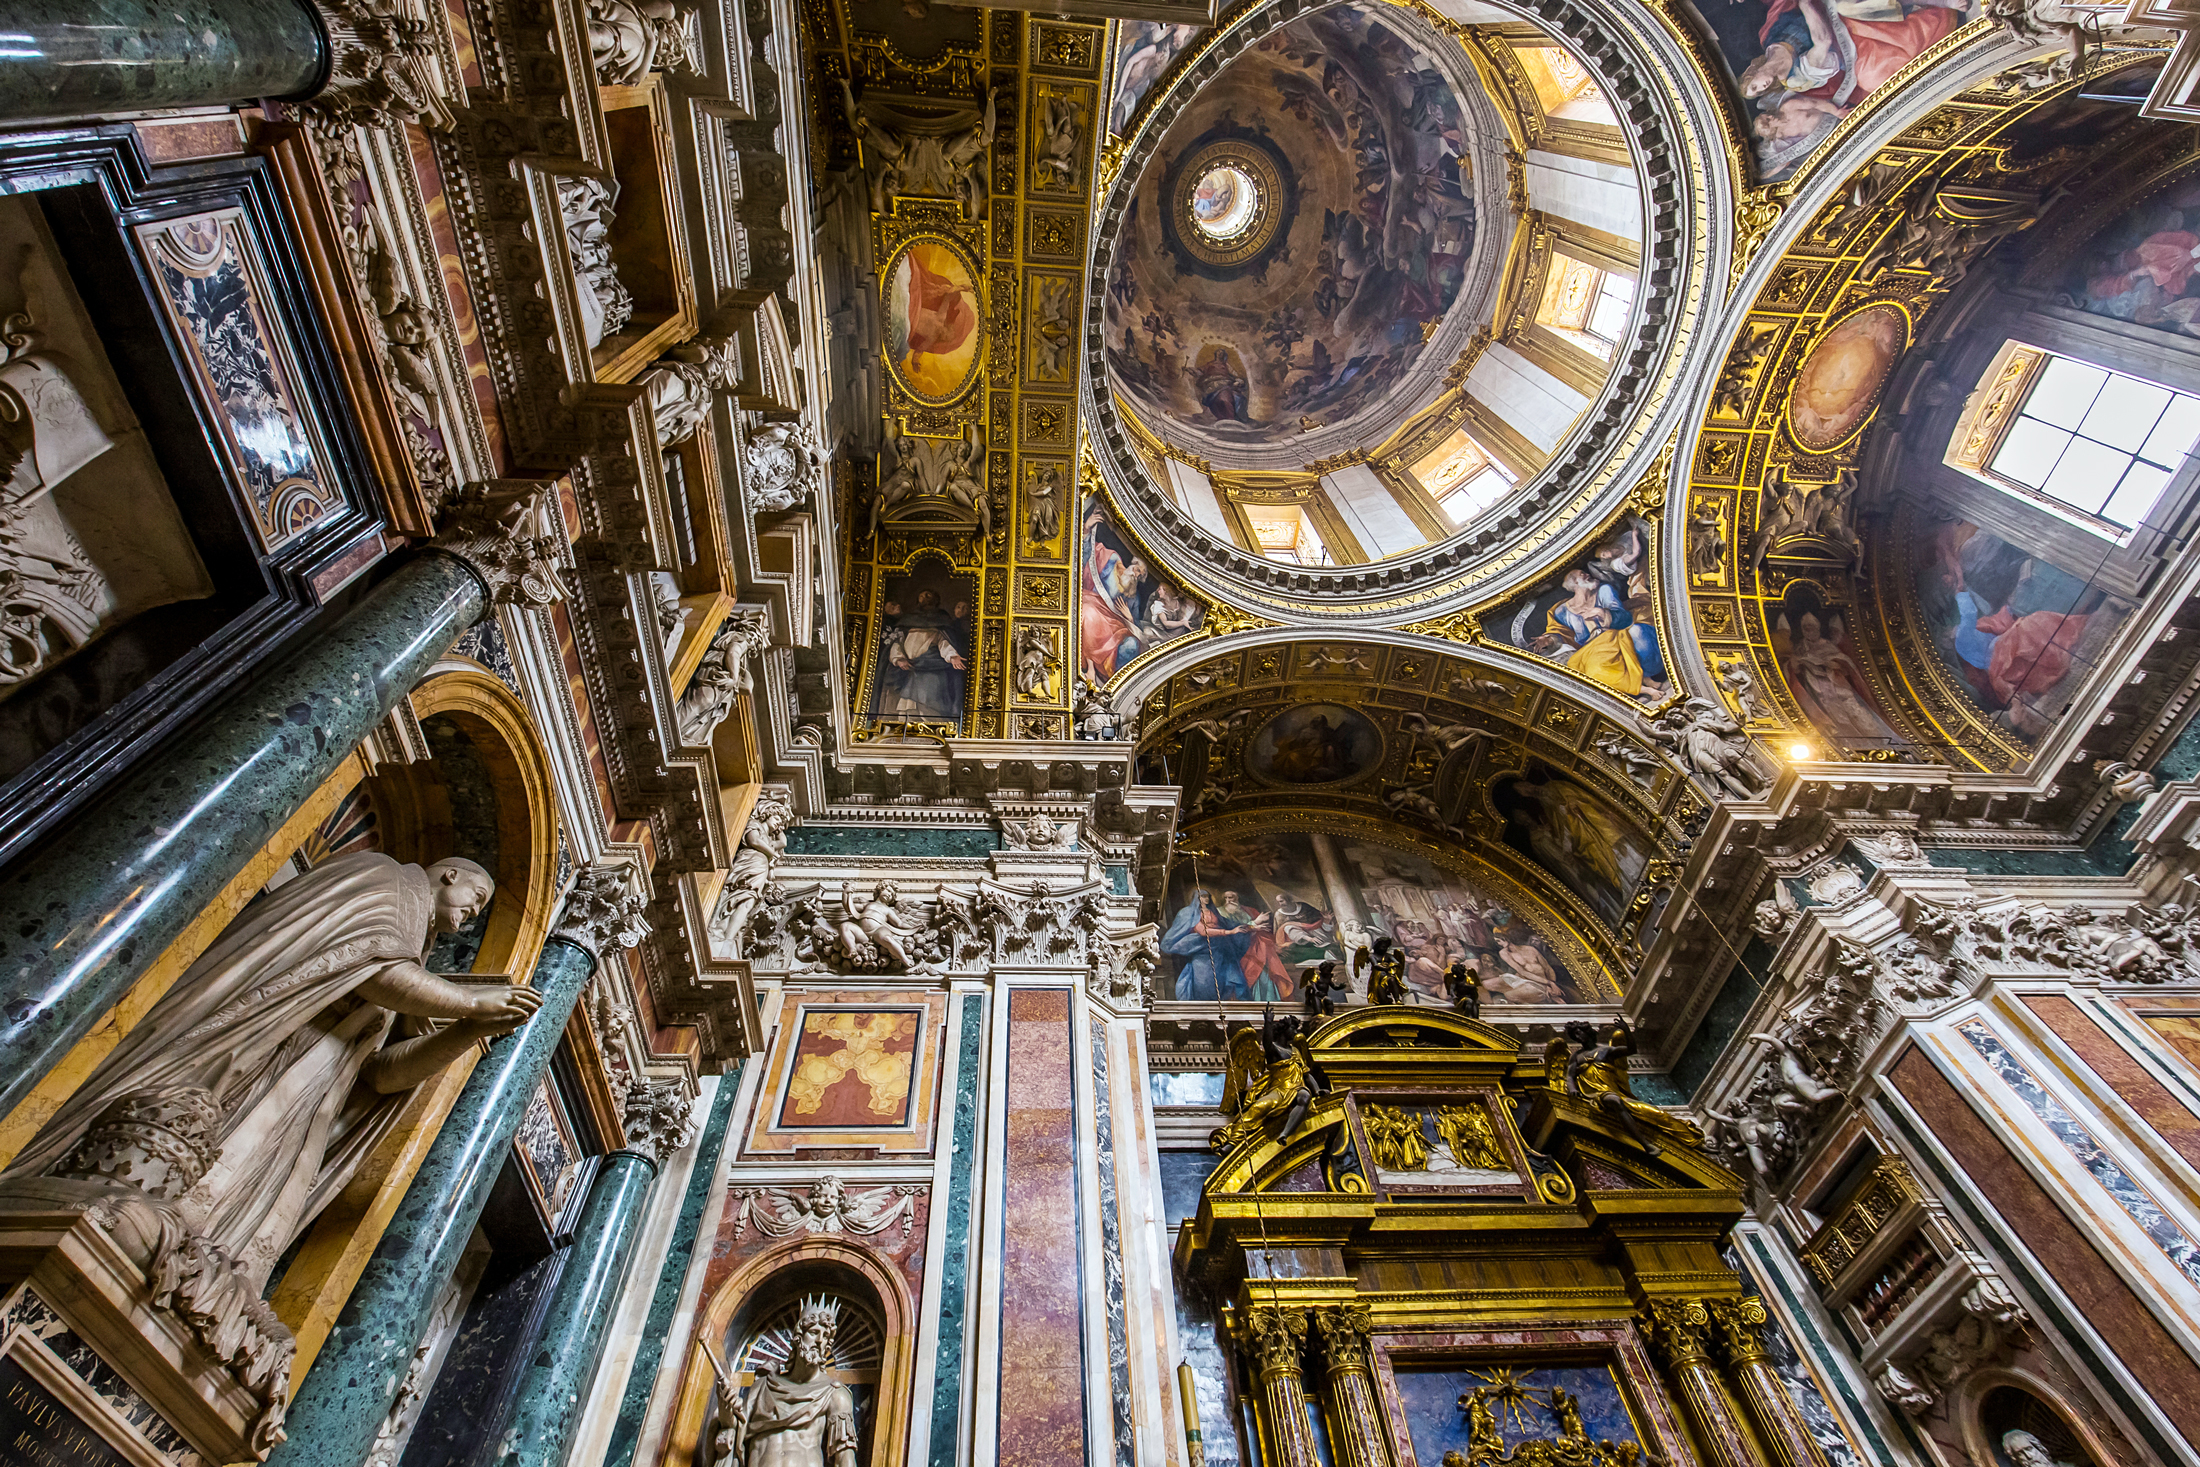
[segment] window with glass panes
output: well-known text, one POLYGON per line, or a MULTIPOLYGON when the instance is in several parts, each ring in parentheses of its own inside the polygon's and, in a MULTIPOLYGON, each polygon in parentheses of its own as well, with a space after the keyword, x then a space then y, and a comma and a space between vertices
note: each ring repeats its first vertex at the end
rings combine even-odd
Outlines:
POLYGON ((2047 358, 2021 407, 2005 429, 1987 465, 1992 475, 2128 531, 2143 521, 2200 436, 2200 398, 2059 354, 2047 358))
POLYGON ((1601 360, 1609 361, 1626 327, 1637 284, 1632 277, 1612 272, 1560 253, 1554 257, 1537 318, 1539 324, 1601 360))

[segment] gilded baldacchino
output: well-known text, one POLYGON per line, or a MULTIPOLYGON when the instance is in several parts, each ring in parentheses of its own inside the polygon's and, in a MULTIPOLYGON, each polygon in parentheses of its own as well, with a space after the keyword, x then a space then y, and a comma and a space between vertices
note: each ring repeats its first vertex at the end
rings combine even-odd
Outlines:
POLYGON ((110 1108, 133 1098, 204 1095, 220 1116, 208 1141, 216 1154, 195 1185, 175 1202, 186 1227, 217 1245, 255 1286, 262 1286, 291 1241, 342 1187, 397 1114, 403 1094, 482 1038, 522 1024, 540 1002, 530 989, 454 984, 421 966, 425 945, 436 932, 453 931, 485 907, 495 887, 487 872, 468 860, 448 859, 424 870, 376 852, 340 856, 255 901, 90 1075, 4 1175, 18 1183, 67 1166, 78 1144, 110 1108), (439 1030, 386 1042, 398 1016, 459 1021, 439 1030))

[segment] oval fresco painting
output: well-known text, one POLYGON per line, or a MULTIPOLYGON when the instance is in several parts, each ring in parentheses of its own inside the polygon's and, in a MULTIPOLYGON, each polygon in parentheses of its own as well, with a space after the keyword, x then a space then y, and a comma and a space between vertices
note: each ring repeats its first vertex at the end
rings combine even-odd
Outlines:
POLYGON ((1364 715, 1340 705, 1316 703, 1291 708, 1267 723, 1252 739, 1245 756, 1247 768, 1259 778, 1279 783, 1308 785, 1336 783, 1356 778, 1371 771, 1380 762, 1383 746, 1380 733, 1364 715))
POLYGON ((890 260, 884 278, 883 302, 886 321, 887 361, 898 383, 912 396, 932 405, 945 405, 962 397, 977 377, 984 316, 974 268, 963 248, 940 236, 920 236, 906 241, 890 260))
POLYGON ((1795 442, 1810 452, 1831 450, 1852 436, 1869 417, 1880 387, 1908 344, 1909 324, 1906 314, 1896 305, 1880 302, 1867 307, 1839 322, 1817 343, 1803 363, 1791 393, 1788 416, 1795 442))

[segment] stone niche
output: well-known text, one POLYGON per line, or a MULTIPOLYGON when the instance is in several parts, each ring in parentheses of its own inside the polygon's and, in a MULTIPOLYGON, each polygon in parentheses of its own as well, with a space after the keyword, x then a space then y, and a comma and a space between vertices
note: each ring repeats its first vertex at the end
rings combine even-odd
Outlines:
POLYGON ((642 85, 602 87, 601 98, 611 173, 618 181, 617 212, 609 226, 612 257, 631 302, 631 316, 617 332, 607 333, 591 354, 598 381, 628 381, 695 329, 696 304, 693 284, 688 272, 685 232, 678 205, 670 107, 659 77, 653 72, 642 85))
POLYGON ((141 650, 88 652, 106 635, 152 608, 209 599, 216 589, 165 479, 148 436, 124 391, 36 195, 0 196, 0 781, 21 770, 146 674, 141 650))

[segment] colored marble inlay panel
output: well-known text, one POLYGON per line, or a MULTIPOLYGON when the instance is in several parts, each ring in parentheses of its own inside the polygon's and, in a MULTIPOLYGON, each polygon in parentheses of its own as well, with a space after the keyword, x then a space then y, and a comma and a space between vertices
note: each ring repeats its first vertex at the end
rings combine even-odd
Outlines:
POLYGON ((1958 1025, 1958 1031, 2101 1187, 2179 1270, 2200 1287, 2200 1247, 2076 1118, 2072 1116, 1990 1029, 1975 1018, 1958 1025))
POLYGON ((2145 1015, 2143 1022, 2169 1044, 2170 1048, 2195 1067, 2200 1067, 2200 1017, 2163 1014, 2145 1015))
POLYGON ((865 1146, 902 1156, 929 1154, 940 1104, 940 1052, 948 1014, 948 994, 855 990, 830 993, 796 990, 787 994, 746 1155, 789 1154, 802 1147, 865 1146))
POLYGON ((1135 1467, 1135 1434, 1129 1373, 1125 1284, 1114 1160, 1113 1122, 1109 1092, 1105 1029, 1096 1025, 1091 1035, 1096 1136, 1096 1169, 1099 1186, 1102 1227, 1102 1247, 1115 1456, 1118 1467, 1135 1467))
POLYGON ((920 1009, 811 1009, 804 1011, 785 1093, 781 1098, 778 1121, 781 1127, 861 1128, 871 1126, 901 1127, 909 1122, 912 1071, 924 1017, 920 1009))
POLYGON ((1077 1137, 1070 990, 1018 988, 1009 995, 998 1459, 1003 1467, 1051 1467, 1086 1460, 1077 1137))
MULTIPOLYGON (((2100 1023, 2063 995, 2030 995, 2022 999, 2099 1077, 2187 1162, 2200 1169, 2200 1117, 2142 1066, 2100 1023)), ((2148 1016, 2143 1021, 2157 1033, 2177 1043, 2163 1024, 2185 1026, 2193 1053, 2200 1053, 2200 1023, 2188 1017, 2148 1016)))
POLYGON ((197 1467, 203 1460, 180 1432, 139 1394, 113 1367, 84 1341, 32 1290, 24 1286, 0 1303, 0 1335, 14 1338, 13 1350, 42 1348, 90 1388, 159 1458, 175 1467, 197 1467))
POLYGON ((343 504, 306 424, 285 344, 273 328, 259 261, 239 208, 141 226, 138 233, 171 320, 183 340, 222 453, 252 507, 254 529, 264 550, 276 549, 343 504))
POLYGON ((2022 1242, 2086 1320, 2140 1381, 2169 1420, 2189 1440, 2200 1440, 2200 1369, 2064 1210, 2037 1182, 1967 1100, 1963 1099, 1927 1055, 1913 1046, 1889 1073, 1895 1087, 2002 1220, 2011 1235, 2022 1242))
POLYGON ((963 998, 953 1129, 953 1154, 942 1265, 943 1272, 929 1459, 930 1467, 951 1467, 957 1462, 969 1289, 968 1264, 975 1157, 976 1118, 980 1091, 979 1067, 986 1002, 981 994, 963 998))

